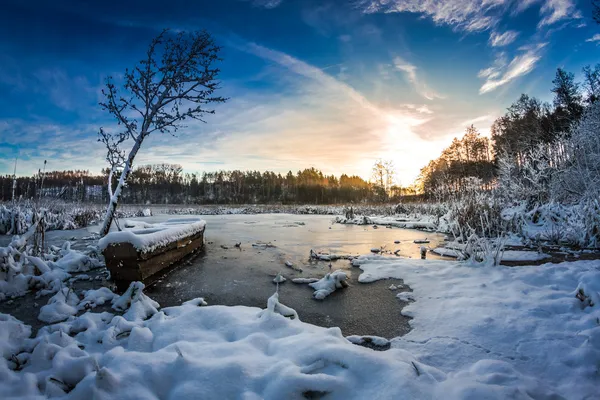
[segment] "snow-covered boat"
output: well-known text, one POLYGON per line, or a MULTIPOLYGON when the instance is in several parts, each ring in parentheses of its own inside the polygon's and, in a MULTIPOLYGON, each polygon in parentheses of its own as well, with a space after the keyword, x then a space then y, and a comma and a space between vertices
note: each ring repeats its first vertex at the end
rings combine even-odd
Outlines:
POLYGON ((128 230, 110 233, 99 241, 99 247, 106 261, 106 265, 118 287, 126 288, 130 282, 137 281, 151 283, 158 273, 173 265, 185 257, 202 249, 204 244, 205 221, 198 219, 174 219, 148 228, 128 230))

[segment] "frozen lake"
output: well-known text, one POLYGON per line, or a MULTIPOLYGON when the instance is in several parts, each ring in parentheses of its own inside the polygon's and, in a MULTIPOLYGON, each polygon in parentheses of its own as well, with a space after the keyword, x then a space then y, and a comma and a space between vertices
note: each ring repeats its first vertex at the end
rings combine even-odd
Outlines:
MULTIPOLYGON (((332 224, 332 216, 277 214, 233 215, 202 216, 207 222, 205 251, 190 263, 176 268, 147 288, 147 293, 163 306, 171 306, 196 297, 204 297, 209 304, 254 306, 264 308, 268 297, 275 291, 276 285, 271 282, 278 272, 289 280, 279 286, 281 302, 297 310, 301 320, 318 325, 340 327, 345 335, 376 335, 390 338, 405 334, 409 329, 408 320, 400 314, 403 304, 394 296, 399 292, 388 290, 390 285, 400 281, 382 281, 361 285, 357 280, 360 269, 352 267, 347 259, 331 262, 331 270, 344 270, 349 276, 349 288, 337 291, 322 301, 312 299, 313 290, 305 284, 293 284, 290 279, 298 277, 320 278, 330 271, 329 262, 309 260, 310 251, 357 255, 369 253, 371 248, 384 247, 390 251, 400 250, 400 255, 406 257, 419 257, 420 245, 414 244, 414 240, 428 238, 432 249, 443 242, 444 236, 435 233, 395 228, 332 224), (296 271, 283 265, 287 259, 303 271, 296 271), (256 243, 270 243, 275 247, 263 248, 252 247, 256 243), (241 249, 233 246, 241 241, 241 249)), ((81 239, 98 230, 97 226, 73 231, 48 231, 47 238, 50 244, 60 245, 66 240, 77 238, 74 248, 86 247, 91 241, 81 239)), ((163 215, 132 219, 153 223, 178 217, 163 215)), ((0 246, 11 238, 1 237, 0 246)), ((440 258, 429 253, 427 258, 440 258)))

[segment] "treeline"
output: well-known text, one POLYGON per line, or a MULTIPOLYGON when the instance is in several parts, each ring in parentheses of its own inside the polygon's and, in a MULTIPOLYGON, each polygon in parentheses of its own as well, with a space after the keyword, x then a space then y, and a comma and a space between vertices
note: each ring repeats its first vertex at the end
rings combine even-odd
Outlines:
POLYGON ((538 158, 542 152, 542 161, 552 166, 556 166, 567 161, 564 146, 556 144, 563 140, 568 139, 587 109, 600 99, 600 64, 593 67, 587 66, 583 68, 583 81, 576 81, 574 74, 559 68, 552 83, 554 96, 552 104, 540 100, 524 94, 508 108, 506 113, 494 122, 491 129, 491 139, 481 136, 473 126, 467 128, 465 136, 461 139, 455 139, 439 158, 432 161, 422 169, 417 183, 420 190, 428 197, 443 199, 460 193, 475 182, 484 190, 489 190, 495 187, 499 173, 499 164, 512 164, 516 176, 529 172, 524 170, 533 166, 528 162, 534 152, 538 158))
MULTIPOLYGON (((176 164, 141 165, 132 171, 122 197, 122 202, 132 204, 263 204, 273 203, 292 204, 321 204, 374 203, 386 201, 392 196, 406 195, 408 191, 395 187, 387 193, 382 194, 379 187, 366 181, 360 177, 343 174, 339 177, 324 174, 319 170, 312 168, 299 171, 295 174, 290 171, 284 175, 268 171, 225 171, 197 173, 184 173, 182 167, 176 164)), ((103 170, 101 174, 94 175, 87 171, 54 171, 16 179, 15 198, 29 199, 43 197, 56 198, 68 201, 77 201, 97 203, 106 203, 108 199, 108 170, 103 170)), ((12 199, 13 176, 8 175, 0 176, 1 199, 6 202, 12 199)))

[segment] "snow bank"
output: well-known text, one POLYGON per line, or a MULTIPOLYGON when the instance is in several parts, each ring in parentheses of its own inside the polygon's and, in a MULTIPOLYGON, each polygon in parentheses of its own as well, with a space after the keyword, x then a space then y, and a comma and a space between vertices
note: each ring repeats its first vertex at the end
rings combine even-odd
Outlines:
POLYGON ((436 230, 438 226, 433 220, 432 216, 423 215, 415 219, 409 219, 398 216, 370 216, 370 217, 361 215, 353 218, 348 218, 339 216, 334 219, 334 222, 342 224, 369 225, 378 225, 392 227, 409 229, 432 230, 436 230))
POLYGON ((145 253, 154 251, 157 248, 198 233, 205 229, 206 222, 199 219, 188 219, 178 220, 167 220, 165 223, 153 225, 151 228, 143 229, 126 230, 119 232, 112 232, 98 241, 98 246, 101 252, 109 246, 124 243, 130 243, 138 250, 145 253))
MULTIPOLYGON (((403 309, 402 314, 413 318, 410 322, 412 329, 407 335, 394 339, 392 347, 401 348, 414 354, 423 362, 445 371, 453 371, 448 382, 468 376, 480 375, 482 384, 495 382, 502 388, 513 385, 508 381, 513 377, 525 374, 545 383, 548 388, 569 399, 596 398, 598 393, 598 366, 600 362, 600 307, 593 299, 600 300, 600 261, 589 261, 521 267, 470 267, 465 263, 391 258, 369 255, 362 256, 352 263, 363 270, 358 281, 367 282, 389 278, 403 279, 414 291, 409 294, 400 293, 404 300, 414 300, 403 309)), ((451 398, 467 396, 466 386, 441 385, 448 388, 447 396, 451 398)), ((518 396, 505 391, 499 398, 518 396)), ((485 398, 476 392, 472 392, 475 398, 485 398)), ((537 396, 531 393, 532 398, 544 398, 539 392, 537 396)))
MULTIPOLYGON (((147 319, 137 318, 130 321, 110 313, 87 313, 62 323, 40 329, 37 338, 29 339, 30 329, 13 318, 0 314, 0 392, 5 398, 63 397, 76 400, 103 399, 169 399, 192 398, 227 399, 295 399, 324 396, 331 399, 400 398, 416 399, 437 398, 543 398, 549 391, 539 382, 522 374, 505 361, 481 361, 454 373, 447 374, 422 362, 406 351, 395 348, 381 352, 357 346, 351 343, 368 342, 385 345, 385 338, 344 338, 339 328, 323 328, 301 322, 294 311, 281 304, 276 293, 269 299, 266 311, 250 307, 198 306, 198 301, 163 309, 147 319)), ((145 299, 130 292, 131 307, 145 299)))
MULTIPOLYGON (((514 250, 507 250, 502 253, 501 261, 518 262, 530 262, 541 261, 547 259, 552 257, 547 254, 539 252, 534 251, 514 250)), ((443 247, 439 247, 432 250, 432 252, 440 256, 456 258, 460 258, 464 255, 460 250, 456 249, 449 248, 443 247)))

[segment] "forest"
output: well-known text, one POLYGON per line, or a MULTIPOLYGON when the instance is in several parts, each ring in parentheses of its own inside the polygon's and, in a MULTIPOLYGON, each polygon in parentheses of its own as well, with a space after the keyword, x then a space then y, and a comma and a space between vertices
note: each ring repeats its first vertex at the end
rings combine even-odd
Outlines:
MULTIPOLYGON (((552 83, 553 103, 549 104, 524 94, 507 109, 506 113, 495 121, 491 128, 491 138, 483 136, 472 126, 467 128, 465 135, 461 138, 455 138, 451 145, 438 157, 423 168, 418 179, 418 189, 427 197, 442 201, 459 195, 474 183, 483 191, 500 190, 506 195, 515 194, 510 189, 519 186, 522 191, 535 191, 539 201, 549 201, 552 179, 558 179, 558 175, 577 164, 576 155, 587 135, 591 141, 598 132, 587 132, 589 122, 598 118, 597 104, 600 97, 600 64, 594 67, 586 66, 582 70, 583 81, 577 82, 574 74, 559 68, 552 83)), ((579 189, 570 188, 571 194, 581 197, 584 193, 579 189)))
MULTIPOLYGON (((123 203, 136 204, 253 204, 271 203, 294 204, 340 204, 366 202, 382 202, 390 200, 387 193, 397 197, 402 193, 399 188, 391 186, 387 189, 380 189, 377 184, 372 184, 357 176, 350 176, 343 174, 339 177, 325 175, 319 170, 312 168, 284 175, 268 171, 225 171, 197 173, 185 173, 179 164, 156 164, 139 166, 132 171, 122 197, 123 203)), ((95 176, 88 171, 55 171, 37 174, 31 177, 16 177, 15 198, 31 199, 40 197, 60 199, 66 201, 72 201, 96 203, 106 203, 108 199, 107 183, 109 170, 105 170, 95 176)), ((8 201, 12 199, 13 176, 8 175, 0 176, 1 200, 8 201)))

